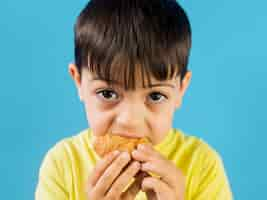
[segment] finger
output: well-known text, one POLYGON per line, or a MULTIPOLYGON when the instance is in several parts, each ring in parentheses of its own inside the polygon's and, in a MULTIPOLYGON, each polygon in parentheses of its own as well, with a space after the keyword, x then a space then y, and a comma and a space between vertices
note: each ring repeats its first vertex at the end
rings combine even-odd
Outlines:
POLYGON ((164 158, 160 153, 153 149, 153 146, 150 144, 142 144, 138 145, 137 149, 132 152, 132 155, 133 159, 134 159, 141 162, 145 162, 150 161, 154 159, 156 159, 155 160, 164 158))
POLYGON ((149 176, 150 175, 146 172, 139 170, 141 171, 137 171, 139 172, 135 175, 136 180, 143 180, 144 178, 149 176))
POLYGON ((124 167, 128 164, 131 159, 131 158, 128 152, 124 152, 120 154, 105 171, 96 184, 95 189, 97 193, 102 194, 106 194, 106 193, 114 181, 121 172, 124 167))
POLYGON ((141 166, 141 170, 146 172, 155 174, 161 178, 161 180, 168 184, 169 186, 173 188, 177 187, 177 185, 178 183, 183 184, 185 181, 185 177, 180 169, 176 168, 175 164, 170 161, 166 160, 156 160, 158 161, 151 162, 147 162, 142 164, 141 166))
MULTIPOLYGON (((157 162, 158 159, 163 159, 157 156, 156 158, 155 155, 151 155, 151 152, 150 154, 147 152, 139 149, 134 151, 133 150, 132 155, 133 159, 139 161, 143 163, 152 163, 157 162)), ((147 171, 144 170, 146 169, 142 169, 144 173, 145 172, 148 172, 148 174, 154 177, 159 177, 157 178, 161 177, 157 174, 147 171)))
POLYGON ((137 149, 145 152, 151 156, 155 157, 156 158, 164 158, 162 154, 161 156, 161 153, 154 149, 155 148, 151 145, 153 144, 147 143, 149 144, 139 144, 137 148, 137 149))
POLYGON ((133 158, 136 160, 146 162, 142 164, 142 166, 141 170, 150 173, 152 176, 161 177, 162 180, 172 187, 176 187, 177 183, 182 183, 185 181, 185 177, 182 172, 182 171, 178 169, 172 161, 166 159, 165 157, 155 150, 154 150, 152 145, 146 144, 140 144, 142 145, 138 145, 138 149, 137 150, 132 152, 133 158))
POLYGON ((129 200, 135 199, 133 198, 136 197, 137 193, 141 190, 141 185, 144 178, 145 177, 146 177, 149 175, 145 172, 140 171, 135 175, 135 179, 133 184, 131 184, 129 188, 124 192, 123 193, 121 196, 122 199, 126 200, 130 199, 129 200))
POLYGON ((103 159, 98 162, 91 174, 93 175, 88 179, 88 186, 90 187, 94 187, 96 183, 100 177, 106 169, 119 154, 119 151, 115 151, 111 153, 110 153, 103 158, 103 159))
POLYGON ((153 190, 156 193, 157 199, 171 199, 166 197, 170 196, 169 195, 173 193, 172 189, 165 183, 162 181, 156 178, 151 177, 147 177, 146 179, 145 177, 142 183, 141 187, 144 192, 153 190))
POLYGON ((116 180, 112 185, 112 186, 106 195, 107 199, 112 199, 113 196, 120 195, 123 191, 124 188, 128 185, 131 180, 137 173, 140 169, 141 165, 139 162, 135 161, 131 163, 127 168, 116 180))

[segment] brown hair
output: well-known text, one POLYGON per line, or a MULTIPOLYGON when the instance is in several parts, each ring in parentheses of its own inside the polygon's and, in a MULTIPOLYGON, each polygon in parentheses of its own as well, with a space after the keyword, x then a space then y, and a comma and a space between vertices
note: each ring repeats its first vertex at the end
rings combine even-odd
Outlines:
POLYGON ((187 71, 188 59, 191 46, 191 29, 189 20, 185 12, 179 4, 174 0, 91 0, 87 4, 78 17, 74 28, 75 36, 75 63, 81 75, 82 67, 86 67, 100 78, 108 82, 113 80, 122 82, 125 89, 134 89, 136 84, 136 72, 141 72, 143 87, 145 86, 144 79, 147 78, 150 85, 150 75, 160 81, 180 76, 182 80, 187 71))

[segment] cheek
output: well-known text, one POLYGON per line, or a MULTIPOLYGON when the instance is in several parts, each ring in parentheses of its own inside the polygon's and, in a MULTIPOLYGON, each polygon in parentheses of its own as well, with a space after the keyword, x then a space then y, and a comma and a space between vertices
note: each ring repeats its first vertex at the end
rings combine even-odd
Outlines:
POLYGON ((151 121, 151 127, 153 135, 151 136, 152 138, 153 144, 156 144, 160 142, 172 127, 173 116, 173 112, 168 112, 170 113, 166 113, 163 115, 161 115, 157 117, 155 117, 155 114, 151 121))
POLYGON ((88 124, 92 131, 95 135, 100 136, 106 134, 110 128, 112 121, 112 117, 110 113, 101 111, 96 108, 97 107, 91 106, 85 106, 86 113, 88 124))

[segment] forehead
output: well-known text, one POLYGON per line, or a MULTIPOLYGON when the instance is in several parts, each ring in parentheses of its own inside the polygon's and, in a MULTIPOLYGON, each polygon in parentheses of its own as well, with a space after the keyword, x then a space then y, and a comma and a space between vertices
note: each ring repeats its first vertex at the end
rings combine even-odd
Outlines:
MULTIPOLYGON (((136 88, 148 88, 160 86, 165 86, 173 89, 178 86, 179 86, 179 78, 180 76, 167 79, 168 80, 160 80, 154 79, 156 78, 149 74, 150 84, 147 78, 142 78, 142 77, 141 73, 136 73, 135 78, 135 84, 136 88), (143 81, 144 79, 144 83, 143 85, 143 81)), ((124 86, 124 84, 122 80, 117 78, 118 79, 113 79, 107 80, 104 78, 99 76, 95 73, 93 73, 87 69, 85 68, 82 74, 84 79, 86 79, 88 83, 93 83, 97 81, 99 81, 107 83, 108 85, 112 85, 122 87, 124 86)))

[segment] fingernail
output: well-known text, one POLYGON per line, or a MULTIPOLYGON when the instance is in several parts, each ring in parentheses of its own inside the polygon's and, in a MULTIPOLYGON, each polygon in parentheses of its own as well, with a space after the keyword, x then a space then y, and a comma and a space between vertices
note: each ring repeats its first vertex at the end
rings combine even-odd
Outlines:
POLYGON ((120 152, 117 150, 116 149, 113 153, 114 156, 118 155, 120 152))
POLYGON ((132 153, 132 154, 136 154, 138 151, 137 150, 133 150, 132 153))
POLYGON ((138 147, 140 149, 145 149, 145 145, 143 144, 139 144, 138 147))
POLYGON ((127 158, 127 160, 130 156, 128 152, 123 152, 122 154, 123 158, 127 158))
POLYGON ((135 161, 133 164, 135 166, 133 167, 140 168, 140 163, 135 161))

